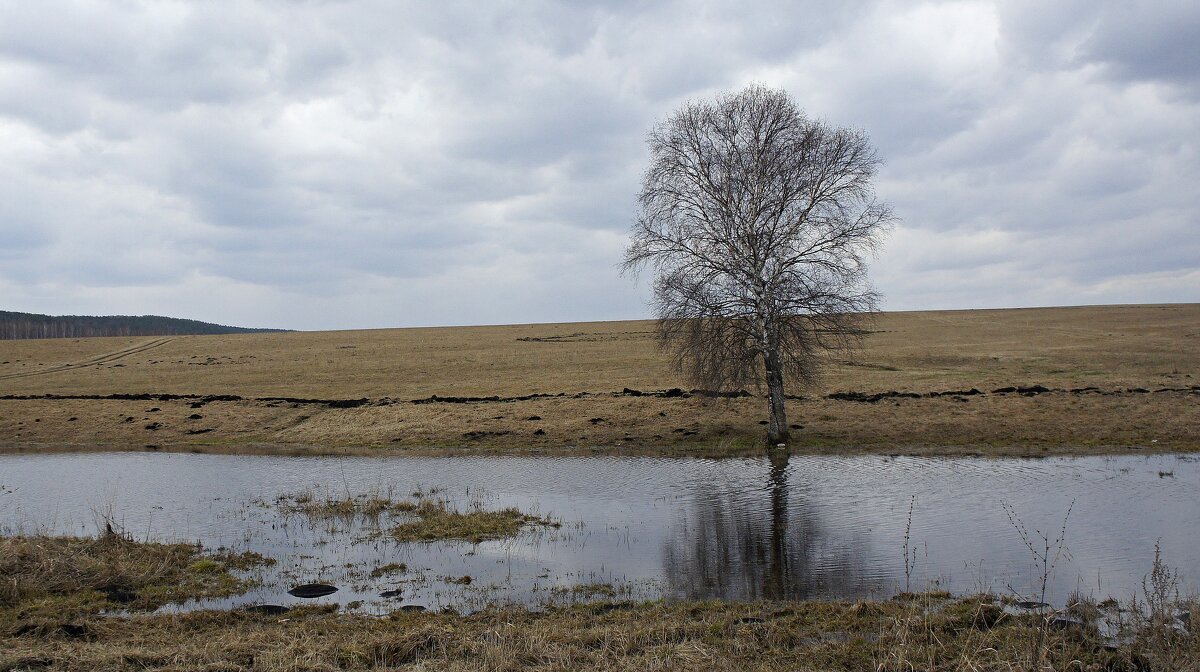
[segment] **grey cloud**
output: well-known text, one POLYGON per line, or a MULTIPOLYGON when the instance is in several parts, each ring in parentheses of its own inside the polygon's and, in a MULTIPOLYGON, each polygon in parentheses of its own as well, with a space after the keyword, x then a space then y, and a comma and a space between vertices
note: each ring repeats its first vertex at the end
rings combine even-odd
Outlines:
POLYGON ((878 260, 877 278, 892 307, 952 307, 1116 300, 1200 300, 1190 280, 1200 266, 1200 198, 1191 186, 1200 178, 1200 119, 1183 50, 1200 24, 1192 8, 1126 8, 1118 3, 766 3, 748 7, 704 2, 576 4, 567 2, 440 4, 375 1, 151 5, 0 2, 0 284, 12 306, 38 311, 170 313, 229 323, 317 328, 602 319, 645 315, 646 284, 619 277, 616 269, 645 160, 644 133, 683 101, 759 81, 789 89, 812 116, 867 130, 888 162, 877 186, 905 220, 878 260))
POLYGON ((1082 46, 1082 59, 1105 64, 1113 76, 1130 81, 1159 81, 1190 87, 1200 86, 1200 70, 1197 66, 1197 46, 1200 42, 1200 6, 1184 2, 1136 2, 1114 4, 1106 8, 1093 32, 1082 46))

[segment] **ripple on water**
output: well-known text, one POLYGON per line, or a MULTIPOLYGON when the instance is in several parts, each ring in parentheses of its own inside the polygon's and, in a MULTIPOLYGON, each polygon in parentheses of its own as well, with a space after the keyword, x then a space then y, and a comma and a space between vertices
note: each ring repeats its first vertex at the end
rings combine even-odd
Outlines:
POLYGON ((785 461, 747 458, 723 460, 624 457, 308 458, 137 453, 0 456, 0 530, 91 535, 104 515, 138 538, 199 541, 209 547, 254 550, 279 559, 252 594, 206 604, 220 607, 251 603, 293 604, 285 590, 304 583, 330 583, 341 589, 320 601, 365 601, 367 610, 387 611, 401 604, 470 609, 495 600, 534 604, 588 596, 565 589, 599 583, 618 583, 628 596, 744 599, 762 597, 883 597, 905 587, 904 538, 912 495, 910 588, 939 586, 954 590, 1026 591, 1034 574, 1030 557, 1002 504, 1029 530, 1057 536, 1068 508, 1074 504, 1066 529, 1070 556, 1056 570, 1051 593, 1060 602, 1071 589, 1127 596, 1149 569, 1155 541, 1161 540, 1165 559, 1187 575, 1200 559, 1200 541, 1191 532, 1200 521, 1193 494, 1200 483, 1200 464, 1189 457, 1167 455, 1029 459, 941 458, 870 456, 798 456, 785 461), (379 494, 396 498, 433 491, 456 507, 516 507, 562 521, 562 528, 533 530, 514 539, 480 543, 397 544, 384 533, 394 520, 312 521, 275 506, 278 497, 308 490, 319 496, 379 494), (372 568, 404 562, 408 572, 370 576, 372 568), (399 589, 401 598, 378 596, 399 589), (453 581, 471 575, 470 585, 453 581))

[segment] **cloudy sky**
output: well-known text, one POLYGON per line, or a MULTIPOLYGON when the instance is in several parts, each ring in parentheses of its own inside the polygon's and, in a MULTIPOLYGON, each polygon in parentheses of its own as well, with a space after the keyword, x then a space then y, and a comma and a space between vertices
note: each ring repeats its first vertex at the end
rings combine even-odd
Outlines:
POLYGON ((676 3, 304 1, 218 2, 69 2, 0 0, 0 309, 60 314, 163 314, 231 324, 312 329, 616 319, 646 317, 647 287, 617 273, 646 160, 645 132, 683 102, 757 82, 786 89, 811 116, 867 131, 887 162, 876 187, 901 218, 872 269, 890 310, 1200 300, 1200 2, 1091 1, 676 3))

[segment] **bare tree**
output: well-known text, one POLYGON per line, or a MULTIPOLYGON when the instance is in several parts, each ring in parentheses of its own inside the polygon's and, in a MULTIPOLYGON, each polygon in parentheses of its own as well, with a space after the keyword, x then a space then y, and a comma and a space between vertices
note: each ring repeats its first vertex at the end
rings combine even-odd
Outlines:
POLYGON ((635 272, 649 265, 655 271, 654 300, 661 343, 673 353, 675 365, 697 385, 717 390, 751 386, 767 390, 770 414, 767 440, 773 446, 789 440, 785 406, 785 382, 812 384, 824 353, 855 347, 864 332, 866 318, 876 311, 878 298, 866 279, 866 263, 894 218, 888 204, 876 202, 872 181, 881 162, 865 134, 807 118, 786 92, 753 85, 742 91, 722 95, 713 100, 687 103, 648 134, 652 162, 643 179, 638 212, 624 260, 624 271, 635 272))

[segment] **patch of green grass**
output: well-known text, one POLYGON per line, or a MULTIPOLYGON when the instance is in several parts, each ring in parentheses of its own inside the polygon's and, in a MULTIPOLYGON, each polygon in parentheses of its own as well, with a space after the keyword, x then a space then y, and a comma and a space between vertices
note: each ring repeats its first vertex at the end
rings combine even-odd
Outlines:
POLYGON ((389 563, 384 565, 377 567, 370 572, 369 576, 372 578, 379 578, 386 575, 396 573, 406 573, 408 568, 406 563, 389 563))
POLYGON ((464 513, 452 510, 444 501, 424 499, 416 502, 403 502, 394 506, 395 510, 411 515, 414 519, 396 526, 392 531, 393 537, 402 542, 429 542, 447 540, 465 540, 473 543, 516 536, 527 525, 558 527, 558 522, 526 514, 515 508, 509 508, 497 511, 474 509, 464 513))
POLYGON ((151 610, 167 603, 237 594, 250 587, 251 581, 236 576, 229 570, 244 569, 273 562, 256 554, 206 553, 197 545, 136 542, 117 534, 107 534, 98 538, 18 536, 0 538, 0 620, 0 631, 13 628, 29 631, 52 630, 80 617, 110 609, 151 610))
POLYGON ((591 583, 587 584, 570 586, 557 586, 552 589, 553 593, 564 595, 570 595, 578 597, 597 598, 612 598, 616 596, 617 592, 616 588, 611 584, 607 583, 591 583))
POLYGON ((376 518, 391 509, 394 504, 390 499, 376 495, 347 496, 343 497, 317 497, 312 491, 303 491, 295 494, 281 496, 275 501, 280 507, 290 512, 300 514, 314 520, 343 519, 352 519, 358 516, 376 518))

